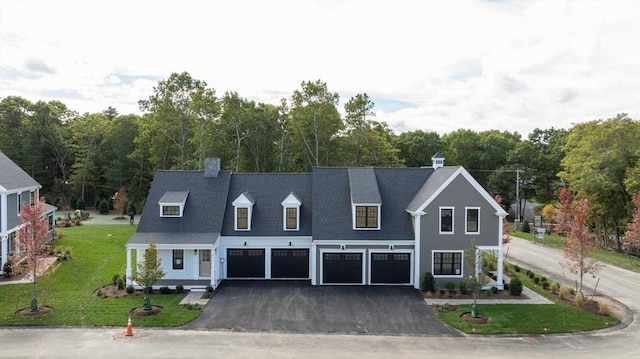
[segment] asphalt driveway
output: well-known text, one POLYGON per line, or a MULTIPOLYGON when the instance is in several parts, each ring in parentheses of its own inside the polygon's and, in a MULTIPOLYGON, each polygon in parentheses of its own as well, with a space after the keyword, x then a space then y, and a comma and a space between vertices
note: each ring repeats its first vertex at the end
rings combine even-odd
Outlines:
POLYGON ((445 336, 461 336, 458 332, 443 324, 431 311, 417 290, 411 287, 393 286, 311 286, 308 281, 225 281, 215 292, 200 317, 184 327, 188 329, 207 329, 256 332, 271 331, 305 333, 350 333, 373 334, 403 334, 445 336))

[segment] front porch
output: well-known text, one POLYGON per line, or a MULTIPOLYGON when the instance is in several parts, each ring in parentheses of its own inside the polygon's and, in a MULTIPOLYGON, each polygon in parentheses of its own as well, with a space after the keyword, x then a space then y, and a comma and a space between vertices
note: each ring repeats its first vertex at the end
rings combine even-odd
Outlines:
POLYGON ((161 287, 168 287, 171 289, 175 289, 177 285, 182 285, 185 290, 205 290, 207 286, 211 286, 211 280, 207 279, 192 280, 176 279, 160 279, 153 285, 153 289, 158 289, 161 287))

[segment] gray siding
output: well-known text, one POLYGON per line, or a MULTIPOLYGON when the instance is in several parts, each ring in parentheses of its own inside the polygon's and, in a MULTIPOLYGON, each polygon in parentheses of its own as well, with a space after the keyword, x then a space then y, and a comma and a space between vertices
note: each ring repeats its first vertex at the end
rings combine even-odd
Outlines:
MULTIPOLYGON (((471 241, 475 240, 476 246, 499 246, 500 242, 498 235, 500 217, 495 215, 495 210, 463 176, 458 176, 425 210, 426 214, 421 219, 421 236, 420 259, 421 277, 426 272, 433 272, 432 263, 432 250, 439 250, 450 251, 465 250, 471 246, 471 241), (480 207, 479 221, 480 225, 480 231, 478 235, 465 235, 465 207, 480 207), (439 234, 439 227, 440 207, 454 207, 454 218, 453 222, 454 234, 439 234)), ((463 277, 468 274, 468 269, 463 255, 463 277)))
POLYGON ((12 193, 7 196, 7 230, 11 229, 21 224, 18 218, 17 197, 17 193, 12 193))

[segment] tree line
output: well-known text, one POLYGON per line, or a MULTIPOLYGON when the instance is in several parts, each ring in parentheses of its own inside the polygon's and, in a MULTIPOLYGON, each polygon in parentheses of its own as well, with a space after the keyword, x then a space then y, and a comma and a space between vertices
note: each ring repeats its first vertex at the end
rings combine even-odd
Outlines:
POLYGON ((202 170, 205 157, 220 157, 223 168, 238 172, 306 172, 317 166, 363 166, 414 167, 431 165, 431 155, 439 152, 446 156, 446 165, 463 165, 489 192, 500 195, 506 208, 516 200, 516 186, 520 200, 534 200, 540 203, 555 203, 562 185, 588 196, 595 229, 606 239, 613 233, 617 239, 629 221, 633 210, 632 197, 640 188, 640 124, 623 113, 609 119, 576 124, 570 129, 536 129, 524 139, 519 133, 498 130, 476 131, 461 129, 443 135, 419 130, 396 134, 386 123, 375 120, 375 105, 366 93, 357 94, 345 102, 342 115, 338 109, 340 97, 320 80, 302 82, 300 87, 277 105, 256 102, 242 97, 236 92, 226 92, 221 96, 205 82, 183 72, 172 74, 157 84, 148 98, 138 101, 142 115, 121 115, 112 106, 99 113, 76 113, 60 101, 34 102, 13 95, 0 99, 0 149, 41 184, 48 202, 63 208, 96 207, 99 201, 108 200, 119 190, 126 189, 131 207, 141 210, 155 172, 161 169, 202 170))

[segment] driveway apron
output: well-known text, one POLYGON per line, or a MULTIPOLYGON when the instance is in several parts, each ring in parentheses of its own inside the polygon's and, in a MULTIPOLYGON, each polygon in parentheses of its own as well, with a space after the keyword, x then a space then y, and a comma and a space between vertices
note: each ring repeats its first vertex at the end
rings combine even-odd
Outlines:
POLYGON ((349 333, 372 334, 399 334, 461 336, 458 332, 442 323, 432 312, 416 289, 406 286, 311 286, 308 281, 225 281, 215 292, 200 317, 184 327, 188 329, 208 329, 255 332, 270 331, 305 333, 349 333))

